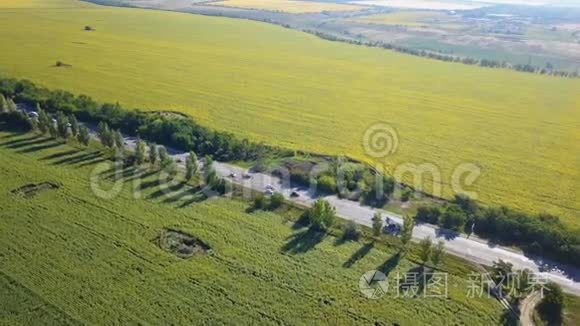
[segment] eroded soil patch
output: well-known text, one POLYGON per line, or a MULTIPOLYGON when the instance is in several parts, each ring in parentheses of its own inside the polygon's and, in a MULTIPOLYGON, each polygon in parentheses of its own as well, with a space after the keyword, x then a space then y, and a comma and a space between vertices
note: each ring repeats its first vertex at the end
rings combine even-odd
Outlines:
POLYGON ((11 191, 11 193, 21 196, 25 198, 29 198, 33 197, 39 193, 43 191, 50 190, 55 190, 60 187, 58 184, 50 182, 44 182, 40 183, 30 183, 18 188, 11 191))
POLYGON ((177 256, 183 259, 191 258, 191 257, 205 254, 211 251, 211 247, 199 239, 187 233, 173 229, 163 229, 160 234, 157 240, 160 248, 177 256))

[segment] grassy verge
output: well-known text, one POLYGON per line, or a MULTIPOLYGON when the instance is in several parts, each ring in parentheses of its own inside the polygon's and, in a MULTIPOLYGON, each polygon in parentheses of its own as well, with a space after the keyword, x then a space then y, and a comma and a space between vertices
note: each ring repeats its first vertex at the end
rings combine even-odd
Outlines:
MULTIPOLYGON (((155 173, 143 176, 137 184, 130 172, 121 176, 123 187, 119 195, 111 199, 97 198, 91 190, 89 179, 97 164, 108 162, 106 155, 97 156, 98 148, 79 149, 29 134, 0 133, 0 175, 3 181, 0 187, 0 272, 4 295, 22 299, 23 305, 0 305, 2 322, 25 323, 33 318, 29 313, 32 304, 43 309, 37 320, 67 323, 201 323, 211 321, 229 323, 306 323, 313 320, 344 324, 365 323, 434 324, 454 323, 490 325, 499 322, 501 309, 494 299, 466 297, 466 275, 473 270, 468 263, 450 257, 441 269, 449 273, 449 298, 395 298, 393 290, 380 300, 368 300, 358 290, 359 279, 365 271, 382 268, 392 276, 418 267, 412 254, 393 266, 387 265, 398 249, 382 241, 371 247, 367 242, 341 242, 331 235, 322 237, 296 225, 291 221, 300 214, 297 208, 284 207, 278 212, 248 212, 248 203, 237 200, 196 198, 192 187, 164 187, 155 173), (175 228, 194 235, 212 247, 211 254, 184 260, 160 249, 154 240, 164 228, 175 228), (58 189, 44 190, 27 199, 10 192, 26 184, 52 182, 59 185, 58 189), (140 189, 140 198, 134 197, 133 187, 140 189)), ((116 178, 103 171, 101 186, 110 187, 116 178)))

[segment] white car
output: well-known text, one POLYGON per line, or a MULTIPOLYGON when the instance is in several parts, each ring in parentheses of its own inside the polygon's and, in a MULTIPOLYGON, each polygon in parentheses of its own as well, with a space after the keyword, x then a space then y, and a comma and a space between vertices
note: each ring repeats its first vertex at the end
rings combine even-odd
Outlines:
POLYGON ((232 178, 236 178, 237 176, 237 174, 232 172, 232 173, 229 174, 229 177, 232 178))

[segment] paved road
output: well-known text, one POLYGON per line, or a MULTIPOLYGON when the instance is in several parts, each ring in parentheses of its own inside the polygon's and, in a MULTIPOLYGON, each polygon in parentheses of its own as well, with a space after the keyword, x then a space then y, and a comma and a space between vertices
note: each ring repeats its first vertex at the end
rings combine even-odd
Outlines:
MULTIPOLYGON (((512 263, 515 269, 528 269, 541 274, 561 285, 566 292, 580 296, 580 269, 536 257, 528 257, 521 253, 509 248, 490 245, 485 241, 474 237, 470 238, 427 224, 418 224, 413 230, 413 240, 419 241, 427 237, 438 240, 442 239, 445 243, 448 252, 465 259, 479 264, 490 265, 499 259, 512 263)), ((253 173, 245 169, 225 163, 215 162, 216 171, 220 176, 257 191, 264 192, 268 185, 275 187, 277 191, 283 193, 287 200, 309 207, 319 197, 308 190, 294 187, 274 176, 261 173, 253 173), (294 198, 289 195, 293 192, 297 192, 299 197, 294 198), (243 179, 244 174, 250 175, 252 179, 243 179), (233 174, 237 176, 233 178, 229 176, 233 174)), ((349 200, 340 199, 335 196, 321 197, 330 202, 336 209, 338 216, 365 226, 371 226, 371 219, 375 212, 379 211, 384 217, 388 217, 395 223, 402 224, 402 217, 393 213, 374 209, 349 200)), ((188 154, 184 152, 168 148, 168 153, 183 165, 188 154)), ((125 144, 130 151, 135 149, 135 138, 125 137, 125 144)), ((88 126, 94 136, 95 126, 88 126)))

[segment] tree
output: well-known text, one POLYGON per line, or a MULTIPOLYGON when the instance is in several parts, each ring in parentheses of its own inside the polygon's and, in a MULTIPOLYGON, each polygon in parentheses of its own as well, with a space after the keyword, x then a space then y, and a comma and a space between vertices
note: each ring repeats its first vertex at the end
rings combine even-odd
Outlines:
POLYGON ((85 126, 80 126, 79 129, 79 131, 77 135, 77 140, 82 144, 86 146, 88 146, 90 141, 90 136, 89 129, 85 126))
POLYGON ((69 135, 69 121, 67 116, 62 111, 58 111, 56 120, 58 133, 59 136, 64 139, 67 139, 69 135))
POLYGON ((420 206, 417 211, 416 217, 415 218, 420 221, 426 222, 432 224, 438 224, 440 215, 441 215, 441 212, 439 208, 434 206, 420 206))
POLYGON ((38 116, 38 126, 41 133, 46 134, 50 129, 50 125, 53 124, 52 120, 44 110, 42 110, 37 104, 38 116))
POLYGON ((51 120, 51 123, 49 125, 49 133, 52 138, 56 138, 60 135, 59 134, 58 130, 55 124, 51 120))
POLYGON ((122 150, 124 147, 124 140, 122 135, 120 131, 118 130, 112 132, 113 142, 114 147, 115 147, 120 150, 122 150))
POLYGON ((112 148, 114 146, 114 142, 112 132, 109 128, 107 124, 108 123, 100 122, 98 125, 98 135, 101 142, 104 146, 112 148))
POLYGON ((281 207, 284 202, 284 197, 281 193, 277 192, 271 196, 270 203, 270 209, 273 210, 277 209, 277 208, 281 207))
POLYGON ((149 146, 149 160, 152 165, 154 165, 157 163, 159 154, 158 155, 158 150, 156 145, 152 143, 150 143, 149 146))
POLYGON ((419 256, 423 266, 429 261, 432 253, 432 241, 430 237, 427 237, 420 241, 419 246, 419 256))
POLYGON ((144 163, 145 159, 145 143, 139 138, 137 138, 135 152, 135 164, 140 165, 142 165, 144 163))
POLYGON ((414 220, 411 216, 407 215, 405 215, 403 222, 403 227, 401 233, 401 240, 402 246, 401 251, 405 254, 408 248, 408 245, 412 237, 412 233, 414 228, 414 220))
POLYGON ((544 292, 544 296, 542 300, 538 306, 538 311, 543 320, 547 321, 549 325, 560 325, 562 321, 562 317, 564 306, 565 308, 564 295, 562 289, 557 283, 550 282, 545 285, 544 292))
POLYGON ((186 159, 186 178, 188 181, 190 180, 197 174, 198 170, 197 156, 196 156, 195 152, 191 151, 189 155, 186 159))
POLYGON ((169 177, 173 179, 176 176, 177 172, 177 165, 174 160, 173 158, 169 157, 165 162, 163 165, 163 168, 165 172, 169 175, 169 177))
POLYGON ((205 155, 204 160, 204 165, 205 167, 210 166, 214 165, 213 164, 213 160, 210 155, 205 155))
POLYGON ((7 112, 7 101, 3 94, 1 92, 0 94, 0 112, 7 112))
POLYGON ((517 272, 517 280, 518 280, 515 285, 515 290, 519 297, 523 297, 527 296, 530 291, 532 287, 531 280, 533 280, 533 275, 532 271, 528 269, 524 269, 517 272))
POLYGON ((466 213, 457 205, 450 205, 445 210, 441 217, 441 222, 444 228, 451 229, 451 230, 460 231, 464 226, 467 219, 466 213))
POLYGON ((328 201, 322 199, 318 199, 313 205, 312 207, 308 209, 306 213, 312 227, 321 231, 327 231, 335 223, 336 217, 336 212, 334 207, 330 205, 328 201))
POLYGON ((373 235, 376 237, 380 236, 382 232, 383 224, 382 216, 381 213, 377 212, 373 215, 372 219, 372 223, 373 235))
POLYGON ((414 193, 412 189, 408 188, 405 188, 402 193, 401 196, 401 201, 403 202, 407 202, 412 198, 414 193))
POLYGON ((337 186, 335 177, 328 175, 323 175, 317 179, 317 183, 318 190, 322 193, 327 194, 331 194, 336 192, 337 190, 337 186))
POLYGON ((431 255, 431 260, 432 262, 434 267, 436 267, 443 262, 446 253, 445 248, 445 243, 443 240, 439 240, 436 246, 433 247, 431 255))
POLYGON ((213 161, 210 157, 206 155, 205 159, 204 170, 204 180, 206 184, 211 186, 215 181, 217 177, 217 174, 213 165, 213 161))
POLYGON ((157 151, 159 160, 162 166, 165 166, 170 160, 167 150, 165 147, 160 145, 157 151))
POLYGON ((499 289, 502 290, 504 286, 508 285, 508 278, 513 272, 513 264, 504 261, 500 259, 498 261, 494 262, 492 268, 491 277, 494 282, 499 289))
POLYGON ((18 108, 16 104, 15 103, 12 98, 8 98, 6 102, 6 111, 9 112, 14 112, 18 110, 18 108))
POLYGON ((76 137, 78 135, 79 131, 79 126, 78 121, 74 115, 72 113, 69 117, 70 127, 71 133, 73 137, 76 137))

